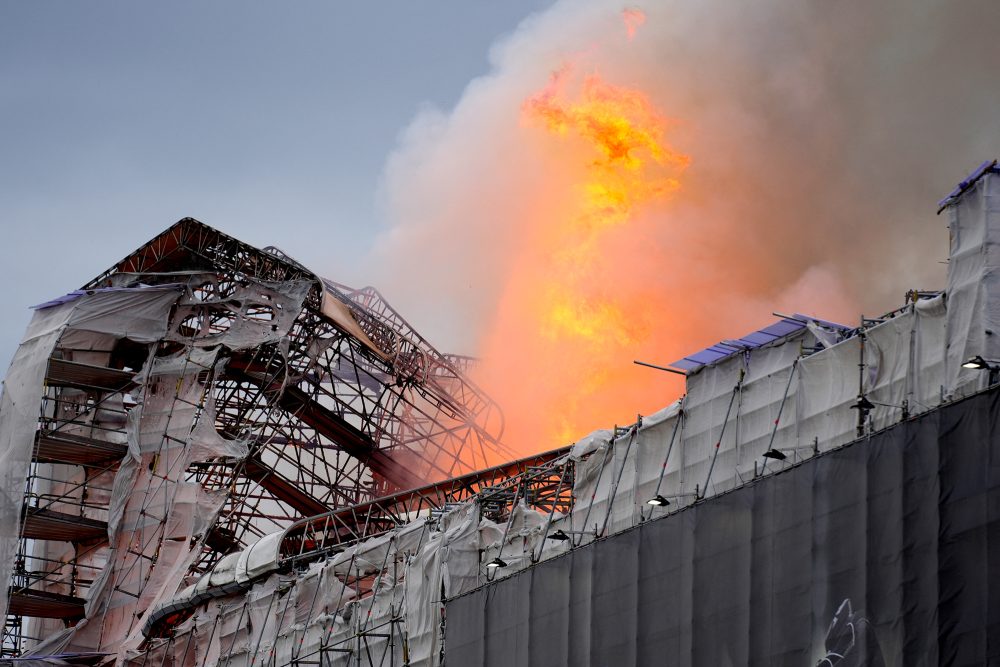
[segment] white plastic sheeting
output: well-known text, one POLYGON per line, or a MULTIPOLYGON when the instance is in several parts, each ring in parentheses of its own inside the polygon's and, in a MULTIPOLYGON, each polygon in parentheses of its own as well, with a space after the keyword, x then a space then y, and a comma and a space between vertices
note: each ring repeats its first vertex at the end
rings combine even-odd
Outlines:
MULTIPOLYGON (((5 463, 0 468, 0 577, 9 582, 20 532, 23 490, 31 463, 35 432, 38 427, 40 404, 48 361, 61 338, 73 338, 80 347, 94 347, 90 343, 98 337, 126 337, 138 342, 151 342, 161 339, 166 333, 169 311, 181 294, 177 286, 166 286, 81 293, 73 298, 36 311, 5 378, 0 407, 0 459, 5 463), (121 312, 132 314, 127 325, 122 323, 121 312)), ((0 589, 0 606, 7 609, 7 586, 0 589)))
MULTIPOLYGON (((86 597, 86 619, 71 630, 49 638, 34 649, 40 654, 62 651, 92 651, 128 653, 142 641, 139 631, 151 610, 177 593, 226 497, 225 491, 211 492, 185 476, 190 463, 220 456, 238 459, 247 456, 247 443, 225 439, 215 431, 215 406, 206 378, 216 369, 221 349, 239 350, 281 340, 288 333, 312 284, 301 280, 284 283, 252 283, 228 288, 224 295, 212 278, 192 273, 183 284, 154 288, 117 288, 72 295, 38 311, 8 379, 6 395, 14 406, 23 405, 23 413, 5 408, 0 415, 5 448, 17 465, 5 469, 4 490, 8 497, 19 499, 30 461, 45 367, 53 351, 70 346, 92 356, 85 361, 104 366, 116 339, 124 335, 142 344, 168 340, 182 345, 172 354, 158 355, 153 347, 144 367, 136 375, 135 404, 122 422, 128 452, 107 487, 108 546, 98 550, 100 570, 86 597)), ((254 577, 265 562, 273 562, 276 545, 261 543, 246 554, 251 561, 245 568, 254 577)), ((2 560, 10 568, 17 532, 3 536, 0 546, 12 556, 2 560)), ((57 542, 37 542, 49 558, 67 546, 57 542)), ((4 522, 3 527, 17 526, 17 522, 4 522)), ((19 505, 2 511, 21 511, 19 505)))
MULTIPOLYGON (((862 382, 858 367, 862 357, 862 340, 856 336, 807 356, 800 357, 802 347, 810 348, 817 343, 812 333, 802 333, 775 344, 740 354, 690 376, 682 413, 640 430, 636 475, 641 494, 620 488, 614 503, 635 501, 638 505, 651 498, 673 430, 677 426, 676 441, 660 487, 660 495, 689 502, 695 493, 703 497, 726 491, 766 471, 784 467, 812 454, 842 445, 857 437, 858 410, 852 408, 862 391, 875 405, 864 425, 865 432, 877 431, 901 420, 905 411, 912 416, 940 404, 945 312, 940 297, 912 305, 894 318, 867 330, 864 342, 865 369, 862 382), (761 455, 771 447, 786 455, 785 462, 764 459, 761 455)), ((614 447, 622 449, 621 438, 614 447)))
POLYGON ((880 430, 898 421, 904 408, 909 415, 919 414, 940 405, 945 395, 944 376, 946 353, 946 313, 943 295, 930 299, 917 301, 911 309, 889 321, 868 331, 865 347, 865 393, 867 398, 876 404, 871 414, 872 430, 880 430))
POLYGON ((277 342, 286 336, 301 310, 303 302, 314 283, 310 281, 288 281, 279 283, 260 281, 237 287, 231 293, 224 296, 213 296, 217 279, 212 277, 190 282, 194 292, 183 299, 176 310, 175 325, 169 332, 167 338, 190 346, 205 348, 223 344, 231 350, 249 349, 263 344, 277 342), (228 311, 228 321, 224 331, 220 330, 218 318, 214 322, 207 315, 209 309, 213 314, 228 311))
MULTIPOLYGON (((466 592, 486 581, 480 552, 498 547, 505 528, 480 518, 476 504, 466 503, 434 521, 418 520, 351 547, 295 576, 273 573, 279 559, 276 549, 282 533, 267 536, 235 557, 228 557, 194 586, 175 596, 174 601, 190 600, 198 593, 239 580, 254 581, 248 592, 208 600, 166 640, 152 640, 151 656, 157 660, 210 665, 293 664, 358 665, 393 665, 429 666, 440 664, 443 599, 466 592)), ((514 511, 506 542, 519 544, 510 554, 538 538, 546 517, 522 506, 514 511)), ((132 649, 125 657, 139 662, 150 657, 132 649)))
POLYGON ((450 529, 436 531, 431 547, 430 526, 417 521, 389 534, 379 536, 322 563, 314 563, 298 577, 272 573, 277 561, 276 545, 282 533, 267 536, 229 563, 219 563, 227 573, 214 573, 203 578, 210 588, 217 581, 256 577, 255 585, 242 595, 209 600, 167 640, 153 640, 150 652, 132 651, 128 653, 137 663, 151 656, 169 663, 211 665, 294 664, 355 665, 358 653, 373 656, 374 664, 401 664, 405 654, 412 665, 427 665, 438 643, 439 615, 422 612, 421 604, 440 605, 440 554, 442 545, 473 528, 467 516, 450 529), (407 609, 415 612, 413 624, 404 619, 403 607, 408 598, 407 609), (378 560, 380 576, 372 577, 371 561, 378 560), (438 586, 425 586, 435 580, 438 586))
MULTIPOLYGON (((176 355, 154 358, 140 376, 143 381, 142 406, 130 413, 129 456, 119 470, 124 493, 112 500, 112 507, 124 504, 124 519, 117 534, 110 534, 116 557, 101 588, 95 585, 89 603, 102 594, 108 598, 96 612, 103 615, 100 650, 117 649, 122 656, 141 642, 140 629, 156 605, 173 597, 225 500, 225 493, 208 493, 195 482, 185 481, 185 472, 191 462, 218 455, 238 456, 246 451, 245 443, 226 443, 214 430, 214 408, 203 374, 215 368, 220 345, 231 350, 248 349, 286 336, 301 308, 311 283, 295 281, 286 283, 249 283, 223 298, 201 297, 197 291, 183 300, 174 314, 170 335, 186 347, 176 355), (227 330, 208 329, 209 307, 216 314, 222 307, 230 312, 227 330), (183 521, 192 516, 202 517, 200 521, 183 521)), ((240 565, 251 577, 275 559, 277 544, 273 539, 245 552, 248 561, 240 565)))
POLYGON ((224 494, 205 492, 198 483, 185 481, 185 472, 190 462, 191 434, 206 392, 199 375, 213 366, 216 356, 183 352, 175 356, 151 357, 141 375, 143 382, 142 401, 128 415, 129 454, 120 465, 110 506, 109 537, 112 553, 108 566, 91 589, 88 598, 88 617, 101 617, 101 624, 94 623, 75 635, 72 646, 77 650, 117 650, 137 623, 142 613, 163 596, 175 592, 197 551, 191 548, 191 539, 203 536, 225 499, 224 494))
POLYGON ((957 398, 971 393, 982 387, 985 381, 984 373, 962 369, 962 363, 978 354, 989 360, 1000 360, 1000 174, 986 173, 967 191, 948 207, 950 239, 951 245, 948 272, 947 356, 945 366, 945 391, 957 398))

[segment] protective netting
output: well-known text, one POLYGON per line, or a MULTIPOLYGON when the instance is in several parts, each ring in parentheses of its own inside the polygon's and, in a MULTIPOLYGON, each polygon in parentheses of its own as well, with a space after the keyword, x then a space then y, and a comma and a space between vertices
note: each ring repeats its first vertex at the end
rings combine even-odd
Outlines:
POLYGON ((794 664, 799 665, 987 665, 999 659, 1000 595, 993 556, 1000 545, 1000 467, 986 463, 1000 458, 1000 390, 994 389, 813 458, 796 467, 659 520, 648 522, 447 602, 446 664, 494 666, 706 665, 794 664))

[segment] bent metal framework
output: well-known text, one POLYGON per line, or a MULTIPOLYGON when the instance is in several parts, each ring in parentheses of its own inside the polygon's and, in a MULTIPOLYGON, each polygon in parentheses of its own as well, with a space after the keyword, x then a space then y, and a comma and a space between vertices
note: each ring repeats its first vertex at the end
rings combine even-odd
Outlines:
POLYGON ((229 665, 594 665, 611 663, 705 665, 784 661, 836 664, 983 664, 1000 655, 1000 590, 988 554, 995 554, 999 503, 1000 254, 1000 173, 994 161, 983 165, 939 204, 952 233, 946 290, 911 292, 902 308, 848 326, 795 314, 737 339, 723 341, 672 364, 687 376, 685 397, 629 426, 591 434, 570 446, 517 461, 503 444, 503 417, 497 405, 465 375, 472 360, 438 352, 371 288, 358 290, 321 278, 275 248, 256 249, 190 218, 182 220, 77 291, 38 306, 6 377, 0 413, 0 564, 8 578, 3 653, 12 664, 229 665))

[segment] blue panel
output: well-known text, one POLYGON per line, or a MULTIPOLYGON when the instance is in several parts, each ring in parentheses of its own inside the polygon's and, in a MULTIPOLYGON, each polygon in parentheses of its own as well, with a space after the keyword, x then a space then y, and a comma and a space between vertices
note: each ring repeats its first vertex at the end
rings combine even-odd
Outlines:
POLYGON ((984 162, 968 176, 956 186, 957 187, 944 198, 938 202, 939 209, 942 209, 949 204, 951 200, 961 194, 970 187, 987 172, 993 169, 997 164, 997 160, 993 160, 984 162))
POLYGON ((799 330, 805 327, 805 323, 792 320, 781 320, 760 330, 761 333, 770 334, 776 337, 784 336, 799 330))
POLYGON ((806 322, 811 321, 828 328, 845 332, 851 329, 847 326, 796 313, 794 319, 784 318, 761 329, 734 340, 726 340, 669 364, 672 367, 689 372, 706 365, 710 365, 739 352, 757 348, 801 330, 806 327, 806 322))
POLYGON ((752 347, 758 347, 774 340, 779 336, 761 331, 758 331, 746 335, 741 340, 745 342, 752 347))
POLYGON ((685 359, 703 364, 711 363, 729 355, 712 349, 706 349, 688 356, 685 359))

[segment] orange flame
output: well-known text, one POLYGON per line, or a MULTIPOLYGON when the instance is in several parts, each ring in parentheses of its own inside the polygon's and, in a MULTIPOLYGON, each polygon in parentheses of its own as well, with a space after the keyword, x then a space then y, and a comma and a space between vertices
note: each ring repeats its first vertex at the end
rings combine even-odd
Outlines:
POLYGON ((658 314, 656 293, 618 277, 629 269, 628 241, 645 230, 635 222, 648 204, 678 189, 678 178, 689 158, 670 149, 662 140, 667 123, 641 91, 614 86, 595 75, 586 76, 575 86, 569 66, 553 74, 548 86, 523 104, 523 118, 529 126, 541 126, 557 137, 553 167, 562 175, 573 174, 571 206, 554 214, 540 212, 503 297, 495 325, 484 351, 483 381, 505 407, 508 423, 507 443, 522 451, 552 448, 619 419, 622 424, 635 418, 634 392, 625 391, 634 352, 649 338, 658 314))

